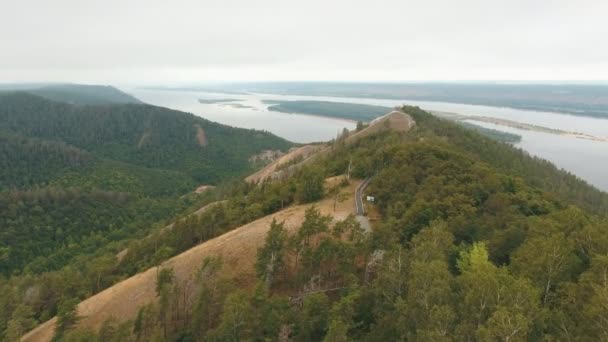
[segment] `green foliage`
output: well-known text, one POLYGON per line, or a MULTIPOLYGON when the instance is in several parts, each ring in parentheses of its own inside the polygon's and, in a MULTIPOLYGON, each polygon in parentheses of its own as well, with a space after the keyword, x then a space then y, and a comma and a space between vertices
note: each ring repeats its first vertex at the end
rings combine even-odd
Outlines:
POLYGON ((13 312, 10 321, 8 321, 5 336, 6 340, 11 342, 20 340, 20 337, 30 330, 35 326, 36 322, 34 319, 34 312, 31 307, 25 304, 19 304, 13 312))
MULTIPOLYGON (((64 336, 77 322, 79 318, 77 310, 77 306, 79 302, 79 300, 75 298, 71 298, 65 300, 61 302, 58 308, 56 325, 55 332, 53 339, 55 341, 62 340, 64 336)), ((82 339, 79 338, 75 341, 79 341, 82 339)))
POLYGON ((286 249, 287 236, 284 226, 284 222, 278 223, 274 219, 271 223, 270 228, 267 234, 264 246, 258 249, 256 264, 255 264, 257 275, 265 281, 269 288, 272 284, 273 279, 276 273, 281 271, 284 265, 284 260, 286 249))
POLYGON ((156 286, 156 290, 157 296, 160 296, 163 291, 169 286, 173 283, 174 274, 173 269, 169 268, 161 268, 157 275, 156 286))
POLYGON ((489 128, 488 128, 467 122, 462 122, 458 121, 457 123, 465 127, 476 131, 483 135, 498 141, 508 143, 516 143, 520 142, 522 137, 519 135, 489 128))
MULTIPOLYGON (((286 340, 303 341, 400 340, 425 341, 478 340, 602 340, 605 335, 608 262, 608 223, 603 202, 591 200, 604 198, 580 182, 508 147, 452 124, 440 122, 417 111, 417 129, 404 134, 384 132, 345 146, 337 146, 332 154, 318 159, 289 179, 252 185, 238 184, 224 191, 225 199, 196 216, 184 218, 168 228, 129 244, 128 250, 115 269, 109 268, 106 259, 99 259, 87 277, 69 265, 56 272, 44 274, 39 278, 13 277, 0 283, 0 321, 3 335, 10 318, 27 317, 40 321, 55 315, 60 294, 74 293, 82 298, 100 275, 123 277, 161 263, 169 257, 260 216, 269 214, 300 200, 301 190, 312 172, 318 180, 344 173, 352 159, 354 175, 373 176, 366 193, 376 196, 374 211, 380 216, 369 233, 363 231, 353 216, 334 220, 313 206, 306 210, 304 223, 289 237, 281 223, 273 222, 264 246, 260 247, 255 270, 266 279, 273 253, 283 266, 280 280, 271 285, 243 286, 233 278, 222 279, 220 259, 205 259, 193 284, 196 294, 189 307, 183 307, 184 285, 174 281, 161 289, 159 302, 142 308, 133 325, 132 340, 286 340), (549 184, 557 184, 561 180, 572 181, 573 189, 566 183, 554 192, 547 191, 549 184), (35 315, 16 308, 31 302, 35 315), (47 285, 36 289, 33 281, 47 285), (583 204, 590 209, 577 208, 576 203, 583 204), (550 178, 538 183, 541 175, 550 178)), ((111 322, 107 323, 104 334, 114 335, 111 322)))
POLYGON ((292 144, 267 132, 232 128, 211 122, 189 114, 141 104, 104 104, 111 102, 138 102, 112 97, 113 89, 78 89, 67 86, 45 89, 43 95, 66 103, 55 102, 26 93, 0 93, 0 273, 6 277, 6 289, 0 295, 0 339, 9 334, 11 338, 30 328, 31 321, 19 315, 24 305, 32 309, 31 319, 38 322, 47 320, 58 314, 60 304, 66 297, 83 299, 141 270, 161 263, 173 255, 245 222, 274 211, 293 202, 295 190, 285 191, 269 187, 267 194, 236 182, 229 183, 205 194, 189 194, 197 185, 224 182, 253 170, 249 157, 266 150, 287 150, 292 144), (161 230, 169 220, 222 198, 233 198, 230 204, 218 207, 200 220, 187 220, 175 226, 176 235, 161 230), (252 196, 250 202, 244 199, 250 191, 252 196), (246 208, 247 216, 239 215, 246 208))
POLYGON ((304 297, 303 306, 299 325, 301 330, 298 332, 299 340, 304 341, 319 341, 325 336, 328 326, 330 305, 329 298, 323 293, 317 293, 304 297))
POLYGON ((296 199, 301 203, 308 203, 316 201, 322 198, 324 194, 324 182, 325 178, 323 174, 322 170, 314 168, 311 168, 301 171, 301 176, 299 181, 296 186, 296 199))
POLYGON ((608 195, 590 185, 573 175, 559 169, 548 161, 532 156, 522 150, 513 148, 487 138, 485 139, 475 132, 466 130, 459 127, 454 123, 434 117, 417 107, 405 106, 404 110, 416 120, 418 129, 418 135, 424 137, 440 137, 456 147, 460 151, 488 164, 506 174, 521 178, 529 185, 551 193, 566 203, 572 203, 582 208, 598 214, 608 214, 608 195))
POLYGON ((361 131, 364 127, 365 129, 365 126, 362 121, 359 120, 358 122, 357 120, 356 131, 361 131))
POLYGON ((57 269, 67 264, 79 255, 94 253, 100 248, 111 242, 131 237, 141 230, 149 230, 148 225, 175 215, 179 210, 183 210, 186 202, 178 199, 161 199, 143 198, 123 193, 95 190, 90 192, 72 188, 47 188, 22 192, 0 193, 0 272, 6 274, 21 271, 36 273, 57 269))
MULTIPOLYGON (((28 139, 36 138, 45 141, 59 141, 75 148, 86 151, 98 158, 118 161, 139 167, 174 171, 198 183, 216 183, 222 179, 241 175, 250 169, 249 157, 264 150, 286 150, 291 143, 266 132, 228 127, 185 113, 152 106, 135 104, 99 106, 75 106, 50 101, 24 93, 0 94, 0 130, 28 139)), ((56 169, 74 165, 74 159, 66 156, 76 153, 63 147, 63 160, 58 155, 52 162, 56 169)), ((44 164, 28 165, 30 172, 42 173, 44 164)), ((8 156, 23 153, 22 148, 7 152, 8 156)))

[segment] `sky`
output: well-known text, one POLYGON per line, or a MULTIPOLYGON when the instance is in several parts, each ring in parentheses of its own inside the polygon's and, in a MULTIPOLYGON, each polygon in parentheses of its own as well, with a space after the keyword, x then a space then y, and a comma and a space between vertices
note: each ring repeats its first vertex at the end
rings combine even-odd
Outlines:
POLYGON ((382 81, 535 80, 608 80, 608 1, 604 0, 365 0, 171 0, 53 0, 0 0, 0 82, 65 82, 152 85, 175 85, 222 81, 297 80, 382 81))

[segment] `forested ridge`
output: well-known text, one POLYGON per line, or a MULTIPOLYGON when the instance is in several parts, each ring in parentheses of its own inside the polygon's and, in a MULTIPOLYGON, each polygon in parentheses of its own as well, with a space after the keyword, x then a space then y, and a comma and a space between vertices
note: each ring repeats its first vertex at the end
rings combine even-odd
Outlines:
POLYGON ((570 173, 559 169, 551 163, 541 158, 534 157, 522 150, 491 139, 482 139, 474 132, 457 128, 454 123, 430 115, 417 107, 405 106, 405 110, 416 119, 417 125, 429 133, 442 138, 455 145, 464 152, 477 159, 485 162, 505 173, 520 177, 531 185, 551 193, 566 202, 575 204, 592 212, 604 215, 608 214, 608 195, 570 173))
MULTIPOLYGON (((202 184, 222 184, 254 170, 256 166, 248 158, 265 150, 286 150, 292 144, 267 132, 234 128, 214 123, 190 114, 142 104, 107 104, 113 92, 99 94, 94 88, 52 87, 64 96, 84 100, 75 105, 54 101, 24 92, 0 92, 0 282, 1 286, 0 340, 14 340, 15 330, 7 332, 7 323, 13 313, 20 315, 32 313, 31 319, 42 321, 56 314, 59 303, 68 298, 83 298, 106 287, 127 275, 127 271, 114 273, 100 272, 99 267, 114 269, 116 255, 132 241, 145 237, 168 224, 175 217, 191 211, 217 197, 213 194, 192 194, 193 189, 202 184), (28 297, 11 298, 22 281, 36 286, 28 291, 28 297), (87 105, 82 91, 89 92, 91 102, 104 104, 87 105), (11 303, 26 303, 26 306, 14 307, 11 303), (32 303, 31 290, 36 298, 32 303)), ((17 335, 34 320, 19 327, 17 335)))
POLYGON ((237 183, 223 186, 201 198, 199 204, 225 199, 199 216, 181 219, 171 230, 157 230, 153 236, 120 244, 128 247, 126 254, 116 263, 115 248, 99 251, 95 257, 83 256, 63 269, 38 275, 25 274, 0 280, 0 329, 7 338, 18 336, 51 316, 58 314, 57 339, 68 341, 226 341, 249 340, 341 341, 381 341, 404 340, 441 341, 606 340, 606 301, 608 288, 602 275, 608 272, 608 227, 606 194, 541 160, 412 107, 403 108, 416 119, 415 129, 406 133, 381 132, 348 145, 336 140, 331 153, 297 171, 292 178, 255 185, 237 183), (265 243, 258 251, 256 270, 260 284, 253 286, 229 283, 222 275, 222 259, 208 258, 200 265, 197 298, 186 306, 182 301, 183 288, 174 279, 171 268, 159 268, 156 287, 158 302, 142 307, 136 319, 127 322, 107 321, 98 332, 74 328, 78 318, 75 303, 114 282, 145 269, 239 225, 297 203, 310 203, 333 193, 323 193, 324 178, 343 174, 350 168, 352 177, 372 177, 367 193, 376 197, 375 211, 380 218, 367 235, 352 217, 337 221, 310 207, 298 232, 288 235, 281 222, 272 222, 265 243))
POLYGON ((73 242, 77 244, 95 232, 107 232, 114 229, 123 231, 112 240, 129 236, 127 226, 137 224, 140 228, 157 220, 169 218, 183 207, 178 197, 191 191, 201 184, 213 184, 251 172, 255 168, 248 158, 267 149, 284 150, 291 146, 289 142, 265 132, 233 128, 214 123, 189 114, 153 106, 137 104, 90 106, 78 106, 52 101, 26 93, 0 93, 0 201, 7 204, 0 208, 1 248, 5 248, 4 257, 0 259, 0 272, 7 274, 19 270, 43 256, 49 257, 46 262, 31 266, 33 270, 44 271, 63 266, 70 258, 66 256, 56 259, 54 253, 59 252, 73 256, 91 249, 63 248, 73 242), (103 192, 127 195, 129 202, 116 207, 109 198, 86 201, 103 192), (38 233, 42 241, 40 246, 35 245, 35 240, 27 242, 28 235, 38 233), (130 207, 130 215, 126 219, 120 209, 130 207), (67 193, 78 201, 65 201, 67 193), (44 241, 49 236, 53 237, 45 246, 44 241), (31 201, 23 200, 32 197, 40 200, 31 201))
POLYGON ((52 100, 77 105, 96 105, 119 104, 124 104, 128 103, 141 104, 142 102, 136 98, 119 90, 112 86, 73 84, 6 84, 0 86, 0 92, 5 91, 12 91, 19 90, 43 97, 52 100))
POLYGON ((123 105, 77 106, 51 101, 25 93, 0 94, 0 131, 6 132, 28 138, 58 141, 91 153, 98 157, 122 162, 142 167, 179 171, 185 178, 189 178, 199 183, 213 183, 227 177, 241 175, 250 170, 249 157, 266 149, 286 149, 291 145, 287 141, 265 132, 228 127, 185 113, 154 106, 129 104, 123 105), (200 128, 203 140, 198 141, 200 128))

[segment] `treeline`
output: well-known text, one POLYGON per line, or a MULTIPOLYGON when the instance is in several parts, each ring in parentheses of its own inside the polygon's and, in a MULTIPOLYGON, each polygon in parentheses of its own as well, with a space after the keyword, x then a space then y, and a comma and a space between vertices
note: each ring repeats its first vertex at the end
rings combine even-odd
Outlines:
MULTIPOLYGON (((69 328, 59 332, 66 340, 133 341, 232 341, 247 340, 342 341, 413 340, 436 341, 467 340, 473 341, 576 340, 604 340, 606 331, 605 317, 608 313, 604 304, 608 287, 603 276, 608 270, 608 220, 572 205, 516 176, 500 170, 446 139, 423 128, 406 134, 377 134, 348 146, 337 146, 335 153, 314 164, 323 177, 345 173, 351 159, 353 175, 373 177, 367 193, 376 197, 376 208, 382 216, 371 233, 365 233, 353 217, 336 222, 311 207, 298 231, 290 235, 280 222, 271 222, 264 246, 259 249, 255 268, 260 282, 251 290, 238 287, 223 277, 221 259, 208 258, 200 265, 197 296, 191 301, 184 302, 182 285, 174 281, 171 269, 162 269, 157 279, 158 301, 142 308, 134 320, 126 322, 107 321, 99 332, 69 328)), ((475 133, 472 139, 486 139, 475 133)))
POLYGON ((184 199, 153 198, 136 196, 126 193, 95 190, 85 191, 75 188, 45 188, 35 190, 0 193, 0 274, 37 274, 61 268, 80 256, 95 254, 97 250, 113 242, 130 238, 149 231, 151 226, 157 222, 167 220, 185 209, 191 201, 184 199))
POLYGON ((264 102, 271 105, 268 108, 269 110, 287 113, 297 113, 323 116, 335 118, 342 118, 355 121, 370 121, 391 111, 390 107, 377 106, 373 105, 323 101, 285 101, 269 100, 264 102))
MULTIPOLYGON (((75 106, 51 101, 25 93, 0 94, 0 130, 19 136, 60 142, 88 152, 99 158, 123 162, 134 166, 176 171, 198 183, 216 183, 223 179, 242 175, 250 170, 249 157, 265 150, 287 150, 292 144, 267 132, 234 128, 211 122, 194 115, 153 106, 134 104, 98 106, 75 106)), ((15 150, 9 158, 16 159, 22 156, 20 150, 15 150)), ((32 171, 15 168, 15 172, 32 171)))
POLYGON ((520 177, 530 185, 547 191, 567 203, 572 203, 594 213, 603 214, 608 214, 608 194, 597 189, 574 175, 559 169, 551 163, 543 159, 531 156, 525 151, 507 146, 499 142, 481 137, 476 133, 459 128, 452 122, 435 117, 417 107, 405 106, 403 110, 414 117, 421 132, 441 137, 458 147, 461 151, 489 164, 504 173, 520 177))
POLYGON ((516 143, 520 142, 522 137, 516 134, 505 132, 481 126, 467 122, 461 121, 455 121, 464 127, 474 130, 483 135, 498 141, 508 143, 516 143))
POLYGON ((125 192, 150 196, 175 196, 189 192, 199 184, 194 179, 179 171, 150 168, 143 167, 98 157, 93 154, 60 142, 28 138, 20 136, 0 133, 0 191, 17 190, 23 190, 47 187, 77 187, 81 189, 90 191, 101 189, 108 191, 125 192))
MULTIPOLYGON (((123 194, 99 193, 94 196, 75 192, 61 193, 45 190, 41 192, 13 193, 6 203, 13 203, 9 213, 18 218, 5 221, 14 222, 7 231, 7 236, 13 236, 25 248, 20 258, 34 258, 24 270, 7 278, 0 277, 0 337, 15 336, 14 330, 23 334, 35 325, 61 313, 69 303, 75 304, 121 280, 159 264, 171 257, 220 234, 295 203, 305 203, 317 200, 324 195, 324 172, 317 167, 299 171, 293 178, 280 182, 255 185, 239 182, 228 183, 206 192, 191 200, 183 198, 180 206, 145 198, 130 203, 130 199, 123 194), (169 228, 165 228, 170 216, 188 206, 191 212, 208 203, 210 207, 199 215, 185 215, 169 228), (23 224, 45 233, 30 241, 20 240, 21 234, 31 234, 22 228, 23 224), (52 240, 58 228, 64 239, 52 240), (58 222, 57 226, 44 226, 48 222, 58 222), (105 207, 101 214, 93 207, 105 207)), ((6 259, 6 268, 16 269, 10 259, 6 259)), ((8 256, 15 252, 10 247, 8 256)))
POLYGON ((91 164, 94 158, 89 153, 60 142, 47 141, 36 139, 26 138, 21 136, 0 132, 0 191, 13 188, 26 189, 32 186, 46 183, 72 170, 77 170, 91 164))

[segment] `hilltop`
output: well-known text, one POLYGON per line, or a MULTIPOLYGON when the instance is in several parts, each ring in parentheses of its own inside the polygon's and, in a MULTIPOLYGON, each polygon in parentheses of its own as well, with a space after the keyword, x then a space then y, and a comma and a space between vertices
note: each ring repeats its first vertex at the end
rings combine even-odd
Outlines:
POLYGON ((20 91, 43 97, 50 100, 76 105, 98 105, 121 104, 143 104, 140 100, 112 86, 73 84, 8 84, 4 85, 0 85, 0 91, 9 92, 20 91))
MULTIPOLYGON (((602 326, 596 323, 602 309, 595 304, 603 298, 601 274, 606 269, 606 253, 608 201, 606 195, 543 161, 413 107, 404 107, 322 146, 304 147, 285 155, 237 189, 225 192, 220 203, 177 221, 173 226, 132 244, 116 265, 103 270, 104 278, 130 276, 80 303, 76 299, 59 303, 58 318, 46 322, 25 336, 30 340, 49 340, 56 323, 58 336, 85 339, 194 340, 267 339, 322 340, 418 339, 439 340, 460 339, 501 339, 509 336, 524 339, 561 338, 567 321, 568 334, 593 339, 601 336, 602 326), (370 231, 362 230, 354 216, 354 190, 364 177, 370 184, 361 195, 375 198, 366 204, 372 222, 370 231), (80 312, 83 316, 79 323, 69 318, 80 312)), ((73 276, 77 270, 64 270, 66 277, 73 276)))

